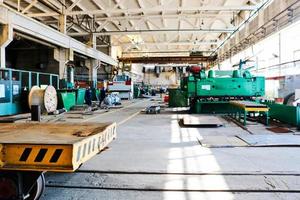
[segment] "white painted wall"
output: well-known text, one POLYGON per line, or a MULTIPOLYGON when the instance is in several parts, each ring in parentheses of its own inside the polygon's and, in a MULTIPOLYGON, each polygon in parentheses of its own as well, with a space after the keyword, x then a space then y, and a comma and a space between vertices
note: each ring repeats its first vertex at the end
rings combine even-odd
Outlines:
POLYGON ((144 77, 144 81, 146 84, 150 84, 156 86, 172 86, 177 85, 179 84, 179 80, 178 80, 175 72, 164 72, 160 73, 159 77, 158 77, 153 73, 145 73, 144 77))
POLYGON ((254 62, 248 64, 249 66, 254 65, 257 67, 251 71, 254 73, 268 77, 284 76, 289 75, 300 74, 300 60, 300 51, 300 21, 299 21, 276 33, 243 51, 230 58, 226 60, 220 64, 220 69, 225 70, 232 69, 232 65, 238 64, 240 59, 250 59, 254 61, 254 62))
MULTIPOLYGON (((247 49, 228 59, 221 63, 220 64, 220 69, 223 70, 233 69, 232 65, 238 64, 240 59, 249 59, 255 61, 247 64, 249 66, 254 66, 256 67, 250 71, 254 74, 264 76, 270 79, 277 77, 295 75, 299 75, 300 73, 300 21, 297 22, 261 41, 253 45, 247 49)), ((266 96, 271 98, 278 97, 283 97, 282 92, 278 92, 284 85, 285 81, 273 80, 266 80, 266 96)), ((289 88, 285 88, 285 90, 290 90, 289 88)), ((217 69, 216 65, 213 69, 217 69)))
POLYGON ((119 58, 117 57, 122 57, 122 48, 119 46, 111 46, 111 51, 110 49, 111 53, 110 51, 111 55, 110 56, 115 59, 119 58))
POLYGON ((143 67, 143 64, 137 64, 133 63, 131 67, 131 77, 134 82, 142 82, 144 77, 144 75, 142 71, 143 67))

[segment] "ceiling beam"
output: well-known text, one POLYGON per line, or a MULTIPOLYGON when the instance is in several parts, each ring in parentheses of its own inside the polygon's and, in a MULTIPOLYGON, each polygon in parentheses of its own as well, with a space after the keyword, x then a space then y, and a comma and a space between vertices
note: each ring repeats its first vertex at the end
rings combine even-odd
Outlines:
MULTIPOLYGON (((149 54, 154 53, 171 53, 169 54, 178 53, 190 53, 193 51, 187 50, 158 50, 160 51, 156 50, 152 50, 140 51, 137 50, 133 51, 126 51, 122 52, 123 55, 132 54, 138 54, 145 53, 143 54, 151 53, 149 54)), ((210 53, 214 51, 211 51, 203 50, 200 52, 205 53, 210 53)))
MULTIPOLYGON (((222 42, 208 41, 203 41, 195 42, 191 41, 189 42, 150 42, 134 43, 137 45, 141 45, 154 46, 158 45, 159 46, 169 45, 176 46, 193 46, 206 45, 219 44, 222 42)), ((117 46, 121 46, 126 45, 124 46, 131 45, 133 44, 128 42, 126 43, 119 43, 113 44, 111 45, 117 46)))
MULTIPOLYGON (((231 33, 235 30, 231 29, 179 29, 159 29, 155 30, 155 29, 150 30, 146 29, 147 30, 133 30, 115 31, 97 32, 93 33, 99 36, 100 35, 136 35, 149 34, 153 35, 154 34, 172 33, 231 33)), ((82 33, 70 33, 67 35, 74 36, 80 36, 89 35, 92 33, 85 32, 82 33)))
MULTIPOLYGON (((34 8, 38 9, 42 11, 49 12, 51 12, 52 9, 48 7, 48 6, 41 3, 38 3, 34 5, 34 8)), ((10 7, 14 8, 14 9, 18 10, 18 5, 17 3, 9 2, 11 1, 6 1, 6 4, 10 7)), ((71 28, 77 32, 81 32, 86 30, 84 28, 77 25, 76 25, 71 28)), ((59 17, 57 16, 56 15, 52 21, 51 25, 54 25, 54 28, 57 29, 57 26, 59 17)), ((31 3, 30 1, 32 0, 21 0, 29 4, 31 3)), ((55 3, 51 0, 47 0, 44 2, 55 3)), ((28 10, 28 13, 31 13, 31 10, 28 10)), ((22 7, 19 8, 22 10, 22 7)), ((57 12, 60 12, 58 9, 57 12)))
MULTIPOLYGON (((216 14, 200 13, 202 14, 184 13, 182 14, 168 14, 160 15, 162 14, 156 15, 133 15, 121 16, 99 17, 95 17, 95 21, 102 23, 106 23, 106 26, 108 23, 112 23, 115 21, 134 20, 142 20, 146 22, 146 20, 155 19, 157 19, 164 20, 164 24, 166 24, 165 20, 168 19, 200 19, 198 18, 205 19, 219 19, 217 18, 216 18, 216 14)), ((232 13, 222 13, 219 18, 220 19, 226 17, 232 17, 232 13)), ((57 21, 55 20, 48 20, 43 23, 48 24, 57 23, 57 21)), ((81 20, 81 17, 77 18, 81 20)))
POLYGON ((72 49, 76 52, 95 59, 100 60, 108 64, 117 65, 117 62, 111 57, 95 49, 91 48, 84 44, 66 35, 37 21, 27 17, 23 15, 16 11, 14 11, 10 8, 6 6, 0 5, 0 13, 5 13, 5 15, 0 15, 0 22, 9 22, 9 24, 13 26, 14 30, 28 35, 34 36, 35 38, 60 47, 68 49, 72 49))
POLYGON ((68 6, 67 11, 72 11, 72 9, 82 0, 75 0, 77 1, 73 2, 73 3, 69 8, 68 6))
POLYGON ((22 12, 23 15, 25 13, 34 6, 38 1, 39 0, 35 0, 31 2, 22 12))
MULTIPOLYGON (((249 11, 256 10, 258 6, 254 5, 250 6, 212 6, 190 7, 174 7, 158 6, 150 8, 145 8, 123 9, 114 9, 116 8, 110 9, 93 10, 79 11, 68 11, 67 10, 66 15, 83 15, 90 14, 94 15, 109 14, 107 15, 116 14, 120 14, 127 13, 128 15, 133 14, 141 13, 154 12, 187 12, 212 11, 225 11, 229 12, 246 10, 249 11)), ((28 14, 28 16, 35 17, 51 16, 55 16, 58 14, 55 12, 50 12, 48 13, 40 13, 28 14)))
POLYGON ((119 61, 125 63, 134 63, 153 64, 163 64, 172 63, 197 64, 199 63, 212 61, 216 59, 215 57, 203 56, 196 57, 188 56, 176 56, 172 57, 126 57, 119 58, 119 61))

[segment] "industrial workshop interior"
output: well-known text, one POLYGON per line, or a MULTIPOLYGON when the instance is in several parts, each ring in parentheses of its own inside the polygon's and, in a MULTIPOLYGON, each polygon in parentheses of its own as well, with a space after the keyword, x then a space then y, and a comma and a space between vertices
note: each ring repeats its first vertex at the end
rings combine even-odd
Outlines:
POLYGON ((0 0, 0 200, 300 200, 300 0, 0 0))

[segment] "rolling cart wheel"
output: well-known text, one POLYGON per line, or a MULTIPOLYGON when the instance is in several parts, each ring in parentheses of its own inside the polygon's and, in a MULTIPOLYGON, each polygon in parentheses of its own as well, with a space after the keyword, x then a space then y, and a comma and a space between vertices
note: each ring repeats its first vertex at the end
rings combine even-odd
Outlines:
POLYGON ((29 193, 29 197, 25 200, 29 199, 27 200, 39 200, 43 193, 45 189, 45 178, 43 172, 39 177, 36 182, 32 188, 29 193))
POLYGON ((3 200, 14 200, 18 199, 18 193, 19 195, 17 180, 15 176, 4 175, 0 175, 0 199, 3 200))

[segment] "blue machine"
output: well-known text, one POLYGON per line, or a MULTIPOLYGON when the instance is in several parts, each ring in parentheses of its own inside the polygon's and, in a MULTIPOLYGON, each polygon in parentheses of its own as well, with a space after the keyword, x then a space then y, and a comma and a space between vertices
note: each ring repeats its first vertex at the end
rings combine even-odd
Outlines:
POLYGON ((27 102, 29 90, 30 90, 32 86, 36 85, 40 86, 41 85, 52 85, 58 89, 59 83, 59 79, 58 75, 45 73, 25 71, 5 68, 6 69, 0 69, 0 116, 12 115, 21 113, 26 111, 26 107, 28 107, 28 102, 27 102))

